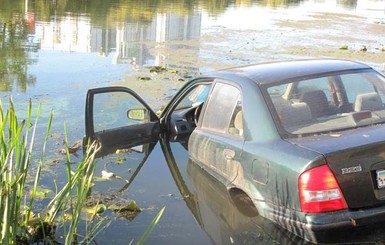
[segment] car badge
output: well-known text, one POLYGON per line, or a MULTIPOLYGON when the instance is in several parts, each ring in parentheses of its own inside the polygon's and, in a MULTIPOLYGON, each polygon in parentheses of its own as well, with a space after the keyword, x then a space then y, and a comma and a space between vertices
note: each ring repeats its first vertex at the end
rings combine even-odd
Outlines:
POLYGON ((347 168, 342 168, 341 170, 343 175, 344 174, 348 174, 353 173, 360 172, 362 171, 362 167, 359 165, 357 166, 355 166, 347 168))

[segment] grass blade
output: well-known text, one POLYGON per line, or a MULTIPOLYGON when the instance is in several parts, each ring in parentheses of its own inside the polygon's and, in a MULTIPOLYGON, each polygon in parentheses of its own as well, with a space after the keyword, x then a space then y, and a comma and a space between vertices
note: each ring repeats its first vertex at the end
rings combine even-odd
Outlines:
POLYGON ((138 241, 137 245, 143 245, 145 241, 146 241, 148 237, 151 233, 152 231, 159 221, 164 212, 166 207, 163 207, 154 218, 151 223, 147 228, 146 230, 139 241, 138 241))

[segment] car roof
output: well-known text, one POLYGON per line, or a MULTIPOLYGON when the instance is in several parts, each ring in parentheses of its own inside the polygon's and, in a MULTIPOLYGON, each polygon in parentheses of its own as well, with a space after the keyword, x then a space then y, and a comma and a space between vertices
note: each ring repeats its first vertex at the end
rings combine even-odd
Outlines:
POLYGON ((348 60, 332 59, 307 59, 305 60, 300 60, 280 61, 237 67, 223 70, 216 72, 216 75, 224 77, 224 78, 229 74, 235 75, 243 77, 247 77, 259 85, 270 83, 277 82, 297 77, 304 77, 316 74, 328 73, 340 71, 363 69, 372 69, 369 66, 358 62, 348 60))

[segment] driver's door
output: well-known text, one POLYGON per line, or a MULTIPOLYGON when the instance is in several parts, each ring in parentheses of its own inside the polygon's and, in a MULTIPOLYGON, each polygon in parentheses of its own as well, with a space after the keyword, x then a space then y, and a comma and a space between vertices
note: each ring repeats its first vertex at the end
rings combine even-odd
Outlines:
POLYGON ((87 94, 85 117, 86 136, 85 140, 97 140, 101 145, 104 151, 133 146, 157 140, 160 132, 160 125, 158 117, 144 101, 135 92, 128 88, 124 87, 107 87, 103 88, 90 89, 87 94))

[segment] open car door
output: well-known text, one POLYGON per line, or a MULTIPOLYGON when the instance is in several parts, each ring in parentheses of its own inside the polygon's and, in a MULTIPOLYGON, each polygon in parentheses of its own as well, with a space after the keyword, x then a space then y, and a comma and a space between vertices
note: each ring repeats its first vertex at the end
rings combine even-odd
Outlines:
POLYGON ((140 96, 130 89, 125 87, 107 87, 103 88, 90 89, 87 94, 85 113, 86 142, 96 140, 101 144, 104 154, 108 154, 109 150, 112 152, 116 149, 121 148, 125 148, 153 141, 157 141, 160 133, 160 122, 156 115, 140 96))

